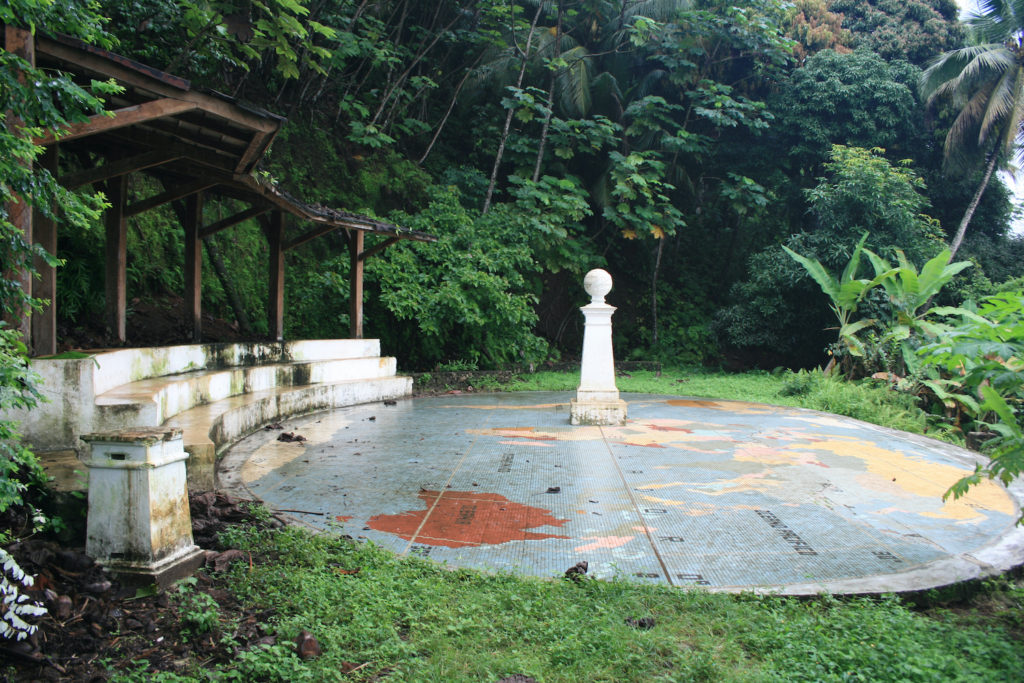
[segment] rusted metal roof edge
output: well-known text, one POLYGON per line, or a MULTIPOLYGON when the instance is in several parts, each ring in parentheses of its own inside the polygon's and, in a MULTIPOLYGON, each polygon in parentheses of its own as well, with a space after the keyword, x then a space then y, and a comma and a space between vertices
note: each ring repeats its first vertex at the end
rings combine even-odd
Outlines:
POLYGON ((234 181, 278 207, 296 216, 315 223, 388 235, 420 242, 437 242, 439 238, 430 234, 402 227, 370 217, 303 202, 282 189, 263 182, 252 176, 246 175, 236 175, 234 181))

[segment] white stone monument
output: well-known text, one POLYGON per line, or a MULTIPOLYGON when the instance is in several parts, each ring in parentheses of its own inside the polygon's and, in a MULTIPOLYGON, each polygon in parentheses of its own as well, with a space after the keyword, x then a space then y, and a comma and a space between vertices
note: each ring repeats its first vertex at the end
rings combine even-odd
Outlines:
POLYGON ((588 305, 581 307, 585 320, 580 382, 575 399, 571 400, 571 425, 621 425, 625 423, 627 408, 626 402, 620 399, 615 382, 611 318, 616 308, 605 303, 604 297, 612 290, 612 278, 605 270, 595 269, 587 273, 584 279, 584 288, 591 297, 591 301, 588 305))
POLYGON ((141 428, 132 430, 88 434, 81 437, 92 449, 85 463, 89 469, 88 506, 86 552, 109 570, 133 582, 156 583, 164 587, 189 574, 204 560, 204 553, 193 541, 186 478, 185 461, 188 457, 182 446, 181 428, 141 428))

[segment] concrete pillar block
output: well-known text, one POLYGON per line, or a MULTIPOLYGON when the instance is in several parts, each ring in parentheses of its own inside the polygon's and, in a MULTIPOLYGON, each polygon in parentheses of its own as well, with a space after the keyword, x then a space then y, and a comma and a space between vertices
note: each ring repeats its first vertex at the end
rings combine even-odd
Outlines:
POLYGON ((91 449, 84 461, 89 470, 87 534, 86 552, 109 570, 133 582, 167 585, 191 573, 203 561, 203 552, 193 541, 187 491, 185 462, 189 455, 183 449, 181 428, 142 428, 129 430, 88 434, 81 437, 91 449))

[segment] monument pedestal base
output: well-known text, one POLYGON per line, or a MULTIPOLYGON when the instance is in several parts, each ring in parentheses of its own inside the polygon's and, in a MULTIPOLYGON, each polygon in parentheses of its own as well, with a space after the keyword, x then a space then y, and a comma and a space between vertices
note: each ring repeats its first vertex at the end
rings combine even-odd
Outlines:
POLYGON ((114 559, 105 559, 97 562, 110 572, 117 575, 121 582, 130 586, 143 586, 155 584, 164 589, 168 588, 180 579, 190 576, 205 563, 206 557, 205 552, 196 545, 181 549, 172 555, 157 561, 114 559))
POLYGON ((621 399, 600 401, 570 399, 570 421, 572 425, 619 426, 625 424, 627 412, 627 403, 621 399))

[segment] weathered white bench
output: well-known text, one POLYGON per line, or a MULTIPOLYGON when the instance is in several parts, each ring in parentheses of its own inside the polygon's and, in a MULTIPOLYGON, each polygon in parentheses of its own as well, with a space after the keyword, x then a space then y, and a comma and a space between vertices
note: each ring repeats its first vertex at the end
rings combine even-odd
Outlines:
POLYGON ((13 412, 10 417, 21 421, 21 432, 46 463, 74 463, 69 453, 85 454, 79 435, 141 427, 174 426, 182 428, 185 451, 189 452, 188 479, 190 488, 198 490, 214 488, 216 456, 231 443, 266 424, 297 415, 337 407, 408 396, 412 389, 412 378, 397 376, 395 358, 380 356, 379 340, 311 340, 295 342, 193 345, 102 351, 80 358, 33 359, 32 366, 43 377, 42 392, 50 401, 30 411, 13 412))

